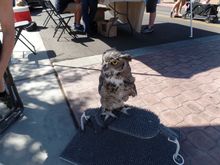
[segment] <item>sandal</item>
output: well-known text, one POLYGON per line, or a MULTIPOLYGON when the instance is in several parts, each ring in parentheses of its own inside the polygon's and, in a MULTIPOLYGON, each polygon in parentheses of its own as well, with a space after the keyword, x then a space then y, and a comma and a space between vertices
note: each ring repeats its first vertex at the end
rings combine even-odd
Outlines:
POLYGON ((173 16, 173 11, 171 11, 170 14, 170 18, 174 17, 173 16))

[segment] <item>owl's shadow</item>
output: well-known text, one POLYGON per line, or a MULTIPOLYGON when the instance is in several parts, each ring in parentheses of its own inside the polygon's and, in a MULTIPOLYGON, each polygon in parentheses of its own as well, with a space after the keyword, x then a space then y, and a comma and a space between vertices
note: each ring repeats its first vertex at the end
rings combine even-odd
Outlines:
POLYGON ((105 121, 102 112, 103 112, 101 108, 95 108, 87 109, 83 114, 81 119, 85 119, 85 123, 83 131, 78 131, 66 148, 62 153, 60 157, 66 161, 84 165, 89 165, 91 161, 95 164, 107 164, 111 165, 132 164, 146 164, 146 162, 150 164, 161 164, 165 163, 170 165, 175 164, 184 164, 184 158, 179 154, 180 148, 178 140, 179 136, 177 132, 161 124, 159 118, 153 113, 148 110, 139 108, 137 107, 129 106, 130 109, 127 110, 128 115, 116 110, 112 112, 117 118, 110 117, 105 121), (158 159, 158 154, 160 155, 160 159, 158 159), (131 145, 133 149, 130 149, 131 145))
POLYGON ((160 120, 158 116, 152 112, 146 109, 144 109, 132 106, 126 106, 130 108, 127 111, 128 114, 122 113, 121 111, 117 110, 112 111, 112 113, 117 117, 109 117, 109 118, 105 120, 105 116, 102 115, 102 112, 101 108, 95 108, 87 109, 82 116, 87 116, 87 120, 83 121, 82 117, 81 120, 81 126, 82 124, 89 125, 93 128, 95 133, 101 133, 107 129, 108 129, 131 136, 143 139, 148 139, 152 138, 156 136, 161 132, 167 134, 165 135, 170 136, 174 138, 179 138, 179 133, 168 128, 162 124, 161 125, 160 120))

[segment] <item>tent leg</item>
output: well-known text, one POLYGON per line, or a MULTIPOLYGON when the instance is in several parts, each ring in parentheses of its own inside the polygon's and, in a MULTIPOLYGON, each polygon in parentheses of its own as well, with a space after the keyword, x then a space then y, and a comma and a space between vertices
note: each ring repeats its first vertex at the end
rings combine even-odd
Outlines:
POLYGON ((192 0, 190 0, 190 36, 188 37, 193 38, 193 33, 192 20, 193 19, 192 16, 192 0))

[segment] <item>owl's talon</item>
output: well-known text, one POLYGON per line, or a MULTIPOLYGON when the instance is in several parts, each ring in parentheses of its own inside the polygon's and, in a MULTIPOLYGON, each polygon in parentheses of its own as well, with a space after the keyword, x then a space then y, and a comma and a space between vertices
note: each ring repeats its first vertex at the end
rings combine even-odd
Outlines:
POLYGON ((130 107, 125 107, 123 108, 122 108, 121 112, 127 115, 128 115, 130 114, 126 111, 130 109, 130 107))
POLYGON ((116 114, 115 116, 111 111, 104 111, 104 113, 103 111, 101 115, 105 116, 104 120, 106 121, 110 116, 114 118, 117 118, 116 114))

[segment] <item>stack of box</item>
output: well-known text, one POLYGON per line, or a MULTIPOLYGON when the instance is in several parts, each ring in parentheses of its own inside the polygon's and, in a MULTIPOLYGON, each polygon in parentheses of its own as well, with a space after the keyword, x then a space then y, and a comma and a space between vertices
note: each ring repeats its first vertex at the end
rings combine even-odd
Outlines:
POLYGON ((105 11, 109 10, 108 8, 104 7, 98 7, 97 12, 95 18, 96 23, 97 21, 98 29, 98 33, 102 35, 102 36, 109 37, 113 37, 117 36, 117 26, 115 26, 115 20, 116 19, 112 18, 108 20, 105 20, 105 11))
POLYGON ((106 37, 116 37, 117 35, 117 26, 115 24, 115 20, 116 19, 112 18, 108 20, 99 21, 98 24, 98 32, 102 35, 106 37))

